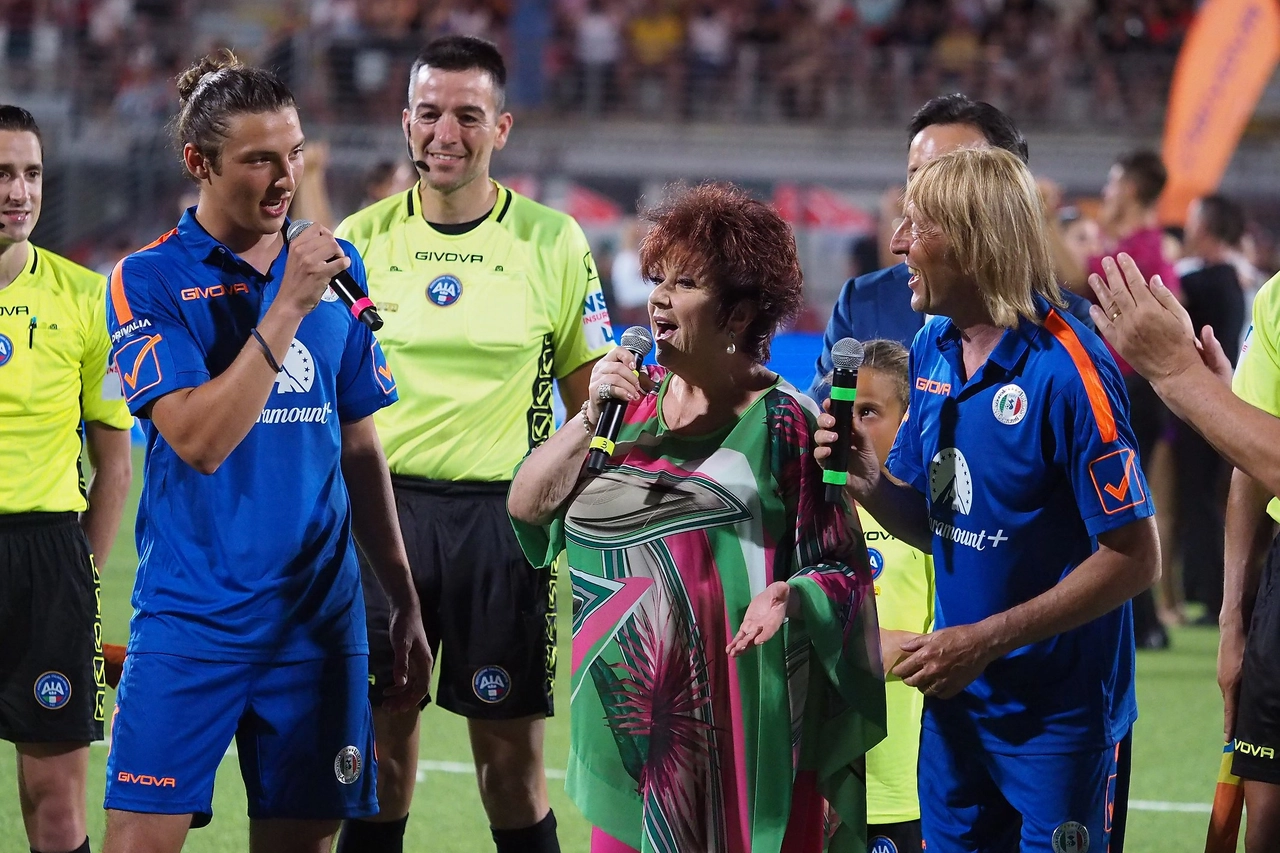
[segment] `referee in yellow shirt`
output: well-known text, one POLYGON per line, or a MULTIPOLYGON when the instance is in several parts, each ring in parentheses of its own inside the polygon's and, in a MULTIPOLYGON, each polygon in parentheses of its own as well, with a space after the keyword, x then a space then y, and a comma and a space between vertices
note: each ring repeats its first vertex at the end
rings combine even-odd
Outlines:
POLYGON ((0 105, 0 650, 0 737, 17 747, 19 799, 30 846, 34 853, 88 853, 85 790, 89 742, 102 739, 105 697, 97 568, 105 562, 117 531, 131 479, 130 436, 132 421, 116 374, 108 370, 109 341, 105 321, 106 279, 28 242, 40 214, 43 167, 42 137, 34 119, 24 108, 0 105), (84 437, 95 474, 87 490, 79 463, 84 437))
MULTIPOLYGON (((555 580, 530 567, 516 541, 504 505, 514 469, 528 451, 552 435, 552 380, 570 413, 585 404, 592 363, 614 347, 604 300, 585 236, 574 220, 512 192, 489 178, 490 155, 504 146, 513 120, 503 107, 506 70, 496 47, 477 38, 450 36, 431 42, 413 64, 403 129, 419 183, 346 219, 335 232, 355 245, 365 260, 370 292, 386 323, 378 336, 396 380, 400 403, 374 415, 390 468, 400 520, 429 640, 441 649, 438 705, 467 718, 480 791, 498 853, 554 853, 559 850, 554 816, 549 809, 543 765, 544 717, 551 714, 555 658, 555 580)), ((378 748, 380 815, 365 821, 347 821, 339 846, 341 853, 400 852, 417 770, 419 714, 391 714, 379 708, 381 688, 391 676, 386 605, 376 580, 364 573, 370 648, 371 691, 378 748)))

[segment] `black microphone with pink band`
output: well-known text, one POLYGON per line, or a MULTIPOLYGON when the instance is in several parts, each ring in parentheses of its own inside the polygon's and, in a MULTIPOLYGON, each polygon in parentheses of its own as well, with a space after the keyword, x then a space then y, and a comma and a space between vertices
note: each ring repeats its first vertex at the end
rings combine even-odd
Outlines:
MULTIPOLYGON (((383 322, 373 303, 350 274, 348 270, 343 270, 332 279, 329 286, 349 309, 354 317, 375 332, 382 328, 383 322)), ((309 220, 300 219, 291 221, 286 232, 286 240, 290 242, 314 223, 309 220)))

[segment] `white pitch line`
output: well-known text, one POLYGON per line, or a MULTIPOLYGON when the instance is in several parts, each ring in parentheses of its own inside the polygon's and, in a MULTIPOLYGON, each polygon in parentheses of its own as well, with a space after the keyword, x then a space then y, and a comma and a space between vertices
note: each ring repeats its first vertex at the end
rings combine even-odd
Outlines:
POLYGON ((1130 800, 1128 809, 1136 811, 1173 812, 1192 813, 1200 813, 1209 814, 1213 812, 1211 804, 1141 800, 1130 800))
MULTIPOLYGON (((428 771, 453 774, 472 775, 476 774, 474 764, 463 762, 437 761, 430 760, 419 760, 416 776, 416 782, 424 782, 428 771)), ((566 775, 564 770, 552 768, 545 768, 545 774, 548 779, 563 780, 566 775)))
MULTIPOLYGON (((1212 812, 1212 805, 1204 803, 1178 802, 1147 800, 1130 800, 1128 809, 1135 811, 1208 814, 1212 812)), ((473 764, 464 762, 425 760, 418 761, 416 782, 424 782, 428 772, 467 775, 475 775, 475 768, 473 764)), ((563 780, 566 776, 564 769, 546 768, 545 772, 548 779, 563 780)), ((90 744, 96 748, 109 748, 111 741, 101 741, 90 744)), ((233 757, 237 754, 235 744, 233 743, 227 748, 226 757, 233 757)))

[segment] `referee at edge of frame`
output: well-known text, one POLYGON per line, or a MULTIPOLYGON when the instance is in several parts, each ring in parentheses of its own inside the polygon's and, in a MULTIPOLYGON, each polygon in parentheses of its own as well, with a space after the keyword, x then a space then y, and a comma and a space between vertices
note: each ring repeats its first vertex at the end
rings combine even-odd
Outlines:
MULTIPOLYGON (((592 364, 615 345, 598 277, 584 233, 573 219, 519 195, 490 178, 491 153, 504 147, 514 119, 504 109, 505 66, 500 53, 489 41, 450 35, 429 43, 412 66, 402 129, 420 179, 416 186, 350 216, 335 230, 366 258, 370 294, 386 321, 378 337, 399 384, 400 404, 374 417, 391 470, 400 521, 432 650, 443 646, 437 703, 467 719, 480 792, 498 853, 553 853, 559 850, 555 818, 548 805, 543 756, 545 717, 552 714, 555 662, 555 577, 537 571, 523 558, 504 506, 513 472, 527 451, 551 437, 553 378, 568 412, 585 405, 592 364)), ((379 816, 345 824, 339 853, 400 853, 416 778, 420 714, 387 712, 380 707, 381 691, 391 672, 386 603, 373 576, 364 576, 370 647, 370 689, 379 755, 379 816)))
POLYGON ((105 691, 98 578, 117 533, 132 476, 130 432, 133 420, 124 401, 118 374, 108 368, 110 345, 105 318, 106 278, 36 246, 28 240, 41 212, 44 140, 32 115, 18 106, 0 107, 0 649, 0 737, 17 745, 19 799, 32 853, 88 853, 86 825, 86 780, 90 742, 103 738, 105 691), (79 460, 84 439, 95 474, 87 488, 79 460))

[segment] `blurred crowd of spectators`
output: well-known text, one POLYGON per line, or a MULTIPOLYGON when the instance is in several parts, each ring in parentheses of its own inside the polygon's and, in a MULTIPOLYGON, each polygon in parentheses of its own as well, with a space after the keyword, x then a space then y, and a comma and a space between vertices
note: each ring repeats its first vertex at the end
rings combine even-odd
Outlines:
POLYGON ((442 33, 473 33, 499 42, 512 68, 511 101, 524 110, 730 119, 793 118, 835 121, 889 121, 940 91, 962 90, 1015 112, 1024 121, 1156 121, 1179 45, 1194 15, 1195 0, 283 0, 272 4, 239 0, 0 0, 0 57, 3 61, 3 89, 73 89, 80 110, 127 119, 164 118, 172 107, 171 76, 197 53, 232 44, 249 59, 277 68, 313 108, 354 119, 401 104, 404 71, 423 41, 442 33))

